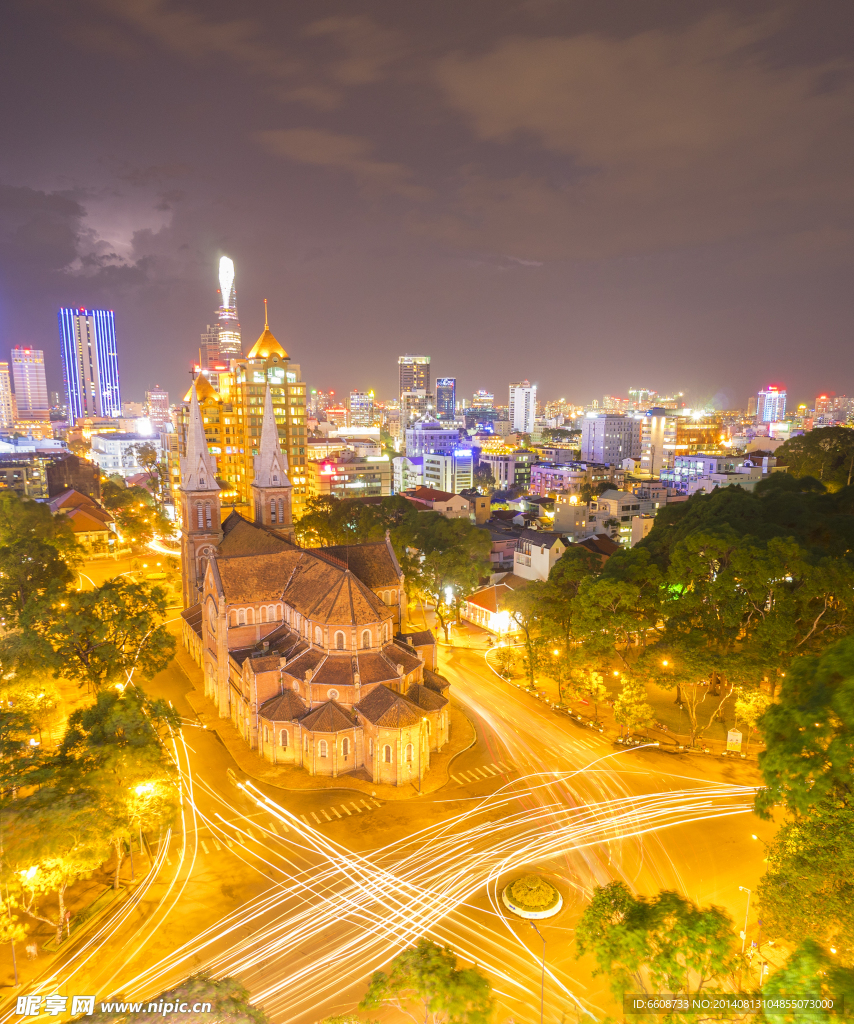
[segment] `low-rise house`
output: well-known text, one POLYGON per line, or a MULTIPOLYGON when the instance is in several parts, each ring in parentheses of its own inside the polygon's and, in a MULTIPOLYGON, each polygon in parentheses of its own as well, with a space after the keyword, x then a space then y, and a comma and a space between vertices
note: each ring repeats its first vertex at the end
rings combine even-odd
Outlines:
POLYGON ((565 551, 567 546, 560 534, 551 532, 542 531, 522 530, 519 534, 515 551, 513 571, 515 575, 528 580, 547 580, 552 567, 565 551))
POLYGON ((437 511, 447 518, 470 518, 471 512, 471 505, 469 499, 464 496, 445 491, 441 491, 425 486, 418 486, 401 495, 417 507, 427 510, 437 511))
POLYGON ((88 495, 73 489, 69 489, 51 500, 48 505, 54 514, 62 514, 69 520, 77 544, 88 556, 109 555, 114 553, 119 547, 114 518, 103 506, 88 495))
POLYGON ((527 585, 531 581, 512 573, 504 573, 494 577, 494 581, 471 594, 464 603, 461 614, 462 618, 499 636, 514 631, 516 627, 504 603, 507 595, 527 585))

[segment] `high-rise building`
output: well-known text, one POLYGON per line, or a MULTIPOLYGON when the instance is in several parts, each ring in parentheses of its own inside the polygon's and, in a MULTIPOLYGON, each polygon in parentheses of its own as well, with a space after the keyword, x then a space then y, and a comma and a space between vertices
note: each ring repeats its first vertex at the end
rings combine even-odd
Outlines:
POLYGON ((363 393, 358 391, 353 391, 350 395, 349 403, 350 421, 350 427, 372 427, 374 420, 374 392, 363 393))
POLYGON ((145 393, 145 413, 151 422, 155 432, 171 429, 172 423, 169 402, 169 393, 157 386, 145 393))
POLYGON ((44 364, 44 356, 43 351, 20 346, 16 346, 11 353, 11 365, 14 387, 18 420, 24 422, 45 421, 49 420, 49 406, 44 364))
POLYGON ((608 413, 588 413, 582 423, 581 448, 581 457, 583 461, 619 467, 624 459, 638 459, 641 454, 641 419, 625 415, 608 413))
POLYGON ((207 325, 205 331, 202 332, 200 337, 199 360, 200 369, 204 371, 209 370, 216 366, 220 362, 219 347, 219 324, 207 325))
POLYGON ((756 423, 780 422, 784 419, 785 413, 787 393, 785 389, 781 389, 776 386, 769 386, 757 393, 756 423))
POLYGON ((431 369, 429 356, 413 355, 408 354, 398 358, 399 370, 399 392, 401 396, 405 393, 423 391, 427 394, 431 394, 431 369))
POLYGON ((536 415, 536 385, 532 385, 526 380, 521 382, 511 383, 509 387, 509 418, 512 430, 523 433, 529 433, 533 432, 536 415))
POLYGON ((121 416, 121 403, 114 314, 112 310, 62 308, 58 315, 65 388, 68 401, 68 414, 71 424, 84 417, 116 418, 121 416))
MULTIPOLYGON (((290 357, 272 333, 265 317, 265 329, 247 356, 234 361, 230 371, 219 374, 219 389, 215 389, 206 375, 197 376, 195 386, 211 457, 215 462, 217 478, 223 483, 222 500, 224 504, 241 504, 248 507, 252 504, 251 489, 254 472, 254 458, 258 453, 266 389, 268 383, 282 451, 288 459, 294 515, 301 515, 306 497, 306 385, 301 382, 300 367, 290 361, 290 357)), ((190 393, 178 413, 179 453, 186 451, 190 417, 190 393)))
POLYGON ((482 389, 474 393, 472 403, 472 408, 477 409, 492 409, 494 405, 494 394, 482 389))
POLYGON ((439 417, 443 419, 453 419, 456 411, 456 378, 445 377, 436 379, 436 411, 439 417))
POLYGON ((15 418, 9 369, 9 364, 6 362, 0 362, 0 429, 7 429, 12 427, 15 418))
POLYGON ((234 262, 228 257, 222 256, 219 263, 219 279, 221 304, 217 314, 218 326, 219 356, 224 360, 240 358, 242 354, 240 325, 238 319, 236 303, 234 262))

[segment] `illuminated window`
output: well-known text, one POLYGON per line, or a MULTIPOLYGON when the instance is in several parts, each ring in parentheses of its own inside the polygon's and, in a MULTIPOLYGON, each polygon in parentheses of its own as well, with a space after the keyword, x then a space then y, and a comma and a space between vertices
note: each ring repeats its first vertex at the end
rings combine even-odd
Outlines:
POLYGON ((319 748, 318 753, 320 758, 326 758, 328 755, 328 745, 326 740, 321 740, 319 743, 319 748))
POLYGON ((362 634, 361 641, 361 645, 363 649, 369 649, 371 646, 371 635, 369 630, 364 630, 362 634))
POLYGON ((345 637, 344 633, 339 631, 335 635, 335 643, 336 649, 341 650, 345 650, 345 637))
POLYGON ((280 746, 283 748, 287 748, 289 745, 289 735, 286 730, 282 730, 280 734, 280 746))

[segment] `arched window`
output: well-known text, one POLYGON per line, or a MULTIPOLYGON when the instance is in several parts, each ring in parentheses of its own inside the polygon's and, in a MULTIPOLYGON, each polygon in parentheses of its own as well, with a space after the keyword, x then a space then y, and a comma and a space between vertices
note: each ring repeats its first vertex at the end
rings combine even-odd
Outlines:
POLYGON ((410 743, 406 745, 405 754, 405 758, 407 762, 411 762, 413 760, 414 752, 414 746, 410 743))
POLYGON ((318 646, 322 645, 322 631, 320 627, 315 627, 315 642, 318 646))
POLYGON ((212 524, 211 513, 211 507, 209 502, 205 502, 205 524, 207 529, 211 529, 212 524))
POLYGON ((390 745, 384 745, 384 759, 385 763, 392 763, 392 753, 390 745))
POLYGON ((425 718, 427 735, 430 736, 431 732, 431 723, 429 719, 430 718, 425 718))
POLYGON ((374 752, 374 741, 372 737, 369 740, 369 756, 373 758, 374 752))
POLYGON ((238 624, 238 615, 235 610, 231 610, 229 614, 229 625, 234 626, 238 624))
POLYGON ((383 641, 388 643, 389 637, 389 628, 388 623, 383 623, 383 641))
POLYGON ((262 606, 260 610, 260 617, 259 621, 263 623, 267 621, 267 610, 266 606, 262 606))
POLYGON ((280 735, 280 744, 282 748, 287 748, 289 745, 289 735, 287 730, 281 730, 280 735))
POLYGON ((335 635, 335 646, 337 650, 345 650, 345 636, 343 632, 339 631, 335 635))
POLYGON ((279 519, 279 523, 284 523, 284 501, 281 497, 278 499, 279 519))
POLYGON ((197 517, 197 523, 198 529, 204 529, 204 514, 203 507, 201 503, 197 503, 196 507, 197 517))
POLYGON ((270 515, 271 523, 275 524, 277 522, 276 507, 276 503, 275 499, 270 499, 270 515))
POLYGON ((361 640, 361 645, 363 649, 370 649, 371 645, 371 635, 369 630, 363 630, 361 640))
POLYGON ((342 741, 342 755, 345 759, 349 757, 349 750, 350 742, 348 738, 344 738, 342 741))
POLYGON ((237 613, 237 624, 240 625, 246 624, 247 619, 246 616, 246 609, 240 609, 237 613))
POLYGON ((319 743, 319 748, 318 753, 319 757, 324 758, 328 757, 328 745, 326 740, 321 740, 319 743))
POLYGON ((265 744, 269 742, 269 731, 267 726, 265 724, 264 729, 264 740, 265 744))
POLYGON ((255 618, 254 609, 250 608, 246 611, 247 619, 247 624, 254 624, 255 618))

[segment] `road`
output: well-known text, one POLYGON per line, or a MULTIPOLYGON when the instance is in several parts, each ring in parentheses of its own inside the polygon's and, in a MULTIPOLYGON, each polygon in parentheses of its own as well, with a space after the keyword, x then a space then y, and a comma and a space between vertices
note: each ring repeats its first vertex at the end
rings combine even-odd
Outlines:
POLYGON ((565 910, 540 926, 547 945, 546 1020, 557 1022, 578 1010, 599 1019, 612 1008, 602 980, 591 978, 591 964, 574 960, 573 929, 591 886, 621 877, 643 893, 673 887, 702 903, 716 902, 740 920, 744 910, 739 884, 754 888, 762 867, 760 847, 750 836, 767 830, 747 813, 754 779, 744 766, 647 750, 617 751, 605 738, 568 721, 519 689, 496 678, 478 650, 442 649, 440 669, 452 681, 452 693, 477 725, 478 742, 453 762, 451 783, 430 797, 385 803, 340 790, 290 793, 266 785, 237 790, 228 777, 234 762, 214 734, 194 726, 194 715, 184 696, 190 684, 174 664, 145 688, 170 699, 187 723, 174 748, 184 781, 183 821, 163 848, 159 869, 122 910, 63 954, 41 992, 146 998, 203 966, 239 975, 275 1021, 313 1024, 326 1014, 353 1007, 371 971, 421 934, 428 934, 489 972, 500 1001, 499 1021, 532 1022, 539 1020, 540 944, 530 927, 509 919, 497 898, 503 883, 525 870, 535 869, 552 877, 565 897, 565 910))

